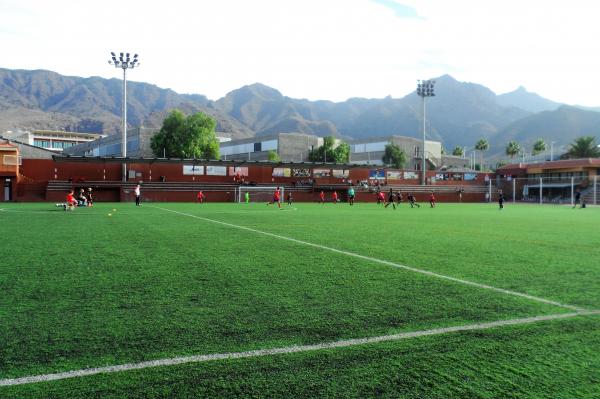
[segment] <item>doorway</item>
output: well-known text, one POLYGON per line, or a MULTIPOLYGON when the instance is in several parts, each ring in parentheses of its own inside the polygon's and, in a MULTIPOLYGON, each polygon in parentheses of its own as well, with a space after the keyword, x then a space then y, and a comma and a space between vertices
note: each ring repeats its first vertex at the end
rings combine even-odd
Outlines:
POLYGON ((11 191, 11 180, 10 178, 6 178, 5 180, 4 178, 3 191, 3 197, 5 202, 7 201, 11 201, 12 198, 11 197, 12 192, 11 191))

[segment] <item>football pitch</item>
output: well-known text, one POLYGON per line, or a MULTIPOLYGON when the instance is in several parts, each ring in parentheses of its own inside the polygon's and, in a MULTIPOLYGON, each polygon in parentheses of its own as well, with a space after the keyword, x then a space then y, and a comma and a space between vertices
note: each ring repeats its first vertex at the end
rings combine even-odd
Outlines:
POLYGON ((496 397, 551 398, 600 397, 600 208, 576 209, 562 206, 508 205, 500 212, 495 204, 441 204, 412 209, 406 203, 396 210, 372 204, 306 204, 282 205, 283 210, 261 204, 144 203, 140 208, 128 203, 101 204, 67 213, 51 204, 0 204, 0 398, 181 397, 332 397, 487 398, 496 397))

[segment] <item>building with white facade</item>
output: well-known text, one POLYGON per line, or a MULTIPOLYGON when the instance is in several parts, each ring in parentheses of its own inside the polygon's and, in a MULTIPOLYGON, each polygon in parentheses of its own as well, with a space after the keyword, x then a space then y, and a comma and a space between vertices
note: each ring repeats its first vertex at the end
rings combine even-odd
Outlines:
POLYGON ((71 132, 47 130, 20 131, 8 131, 3 134, 3 137, 34 146, 42 148, 59 153, 70 147, 80 144, 96 140, 105 136, 101 134, 91 133, 71 132))
POLYGON ((267 160, 269 151, 273 151, 277 153, 281 160, 285 162, 301 162, 308 161, 308 154, 313 148, 317 148, 323 144, 323 138, 317 136, 300 133, 279 133, 279 134, 264 136, 256 136, 256 137, 220 143, 220 157, 224 160, 267 160))

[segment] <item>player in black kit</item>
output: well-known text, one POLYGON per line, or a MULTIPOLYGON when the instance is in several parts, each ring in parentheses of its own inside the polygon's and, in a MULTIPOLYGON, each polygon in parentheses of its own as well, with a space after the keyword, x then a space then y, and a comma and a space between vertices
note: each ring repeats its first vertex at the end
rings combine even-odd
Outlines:
POLYGON ((385 204, 385 208, 387 208, 391 203, 392 205, 394 210, 396 209, 395 198, 392 187, 391 189, 390 187, 388 194, 387 203, 385 204))

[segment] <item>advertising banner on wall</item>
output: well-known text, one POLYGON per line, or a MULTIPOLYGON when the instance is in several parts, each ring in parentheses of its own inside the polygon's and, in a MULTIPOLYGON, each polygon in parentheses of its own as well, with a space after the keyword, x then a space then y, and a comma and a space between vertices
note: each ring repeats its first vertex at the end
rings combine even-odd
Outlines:
POLYGON ((273 168, 272 176, 275 177, 290 177, 291 175, 291 169, 289 168, 273 168))
POLYGON ((204 166, 200 165, 183 165, 183 175, 192 175, 196 176, 200 175, 204 175, 204 166))
POLYGON ((387 179, 391 179, 394 180, 394 179, 398 180, 402 178, 402 172, 400 171, 387 171, 387 179))
POLYGON ((418 180, 418 173, 413 171, 405 171, 404 174, 404 179, 407 180, 418 180))
POLYGON ((333 177, 338 178, 348 178, 349 174, 349 170, 343 170, 336 169, 332 170, 333 177))
POLYGON ((330 177, 331 175, 331 170, 329 169, 313 169, 313 175, 315 178, 324 177, 330 177))
POLYGON ((223 166, 206 166, 206 175, 221 176, 226 176, 227 174, 227 168, 223 166))
POLYGON ((297 177, 310 177, 310 169, 292 169, 292 176, 297 177))
POLYGON ((385 170, 381 169, 371 169, 369 172, 369 178, 372 179, 385 179, 385 170))
POLYGON ((477 174, 475 173, 465 173, 463 176, 464 180, 469 181, 476 180, 477 176, 477 174))
POLYGON ((247 177, 248 175, 248 167, 230 167, 228 168, 229 172, 229 176, 234 176, 247 177))

